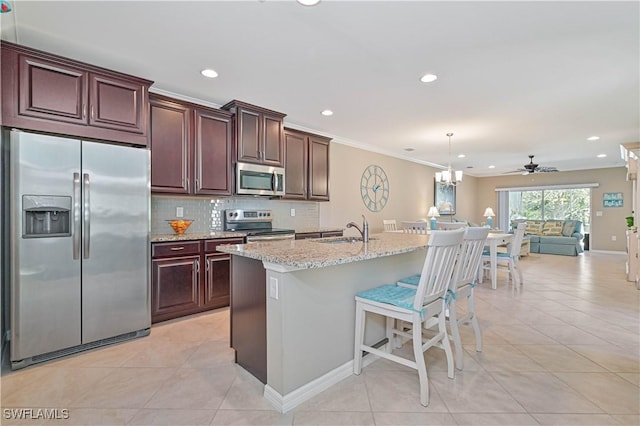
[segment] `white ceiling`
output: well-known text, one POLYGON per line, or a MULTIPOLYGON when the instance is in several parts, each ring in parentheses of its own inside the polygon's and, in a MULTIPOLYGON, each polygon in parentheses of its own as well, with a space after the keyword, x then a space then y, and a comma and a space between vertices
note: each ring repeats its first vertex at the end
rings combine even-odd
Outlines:
POLYGON ((538 164, 556 167, 562 171, 621 166, 619 144, 640 141, 640 2, 526 2, 322 1, 317 7, 304 7, 293 1, 254 0, 250 1, 38 2, 12 1, 13 13, 1 15, 1 38, 156 81, 153 87, 218 105, 237 99, 286 113, 285 124, 332 136, 337 140, 384 153, 431 164, 446 165, 449 159, 446 132, 452 132, 452 166, 474 176, 498 175, 522 167, 533 153, 538 164), (217 70, 219 78, 204 79, 198 71, 208 67, 217 70), (426 72, 438 74, 437 82, 422 84, 418 78, 426 72), (326 107, 336 112, 331 118, 319 114, 326 107), (594 134, 602 138, 596 142, 585 139, 594 134))

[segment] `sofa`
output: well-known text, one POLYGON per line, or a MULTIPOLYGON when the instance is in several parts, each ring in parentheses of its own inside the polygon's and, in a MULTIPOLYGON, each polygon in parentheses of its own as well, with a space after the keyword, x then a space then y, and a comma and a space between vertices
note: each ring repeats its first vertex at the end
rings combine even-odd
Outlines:
POLYGON ((582 230, 582 222, 578 220, 534 220, 520 219, 511 221, 512 230, 516 228, 518 223, 522 222, 526 222, 527 226, 525 232, 525 237, 530 239, 530 253, 553 254, 575 256, 583 252, 582 241, 584 237, 582 230))

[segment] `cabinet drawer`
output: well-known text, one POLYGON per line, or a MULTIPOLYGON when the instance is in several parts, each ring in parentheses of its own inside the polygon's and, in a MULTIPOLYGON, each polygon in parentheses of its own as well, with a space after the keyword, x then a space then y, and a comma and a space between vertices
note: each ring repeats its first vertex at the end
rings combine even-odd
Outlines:
POLYGON ((331 231, 327 232, 323 232, 322 234, 322 238, 331 237, 339 237, 343 236, 343 231, 331 231))
POLYGON ((304 239, 321 238, 321 233, 317 232, 319 233, 299 233, 295 234, 295 239, 298 240, 304 239))
POLYGON ((172 257, 188 255, 198 255, 200 252, 200 241, 186 241, 184 242, 178 242, 156 243, 152 244, 152 258, 163 257, 172 257))
POLYGON ((223 239, 205 240, 205 254, 216 254, 224 256, 229 254, 226 253, 218 252, 216 250, 217 246, 221 245, 232 244, 244 244, 244 238, 232 238, 228 239, 223 239))

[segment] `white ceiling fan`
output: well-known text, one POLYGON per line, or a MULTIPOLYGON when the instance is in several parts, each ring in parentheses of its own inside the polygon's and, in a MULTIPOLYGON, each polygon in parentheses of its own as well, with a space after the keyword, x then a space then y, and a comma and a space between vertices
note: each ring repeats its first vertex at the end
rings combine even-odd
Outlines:
POLYGON ((503 173, 506 174, 520 173, 524 175, 539 172, 543 173, 552 172, 558 172, 558 169, 556 167, 548 166, 541 166, 533 162, 534 155, 529 155, 530 163, 526 164, 521 168, 514 171, 508 172, 503 173))

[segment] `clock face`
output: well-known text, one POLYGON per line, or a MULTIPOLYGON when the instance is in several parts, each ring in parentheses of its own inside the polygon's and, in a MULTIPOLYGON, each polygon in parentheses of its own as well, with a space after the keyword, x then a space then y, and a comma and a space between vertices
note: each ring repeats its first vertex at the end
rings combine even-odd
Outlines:
POLYGON ((363 172, 361 180, 361 197, 364 204, 370 211, 375 212, 381 211, 387 203, 389 196, 389 181, 385 172, 380 166, 374 165, 369 165, 363 172))

